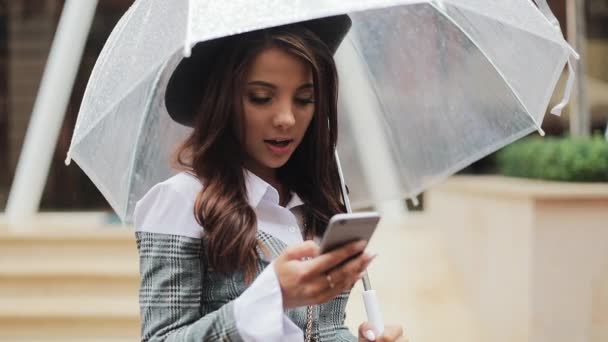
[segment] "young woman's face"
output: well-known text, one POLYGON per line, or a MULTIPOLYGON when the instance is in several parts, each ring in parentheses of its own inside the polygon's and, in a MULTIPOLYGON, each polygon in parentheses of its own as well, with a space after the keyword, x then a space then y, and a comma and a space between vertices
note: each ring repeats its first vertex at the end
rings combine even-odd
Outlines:
POLYGON ((274 170, 285 164, 301 142, 314 114, 314 92, 312 72, 308 64, 296 57, 278 48, 269 48, 261 52, 255 57, 245 78, 246 82, 242 98, 244 113, 243 121, 245 134, 244 141, 246 155, 245 166, 251 171, 261 176, 266 175, 272 177, 274 170))

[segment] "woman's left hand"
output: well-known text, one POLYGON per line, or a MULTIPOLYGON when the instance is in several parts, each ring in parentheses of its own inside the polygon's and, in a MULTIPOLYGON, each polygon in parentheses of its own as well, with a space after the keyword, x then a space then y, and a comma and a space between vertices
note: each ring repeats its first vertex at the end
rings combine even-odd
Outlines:
POLYGON ((368 322, 363 322, 359 327, 358 333, 359 337, 359 342, 366 342, 370 341, 383 342, 406 342, 410 341, 403 335, 403 330, 401 326, 395 325, 385 325, 383 333, 381 336, 376 336, 373 334, 374 328, 372 324, 368 322))

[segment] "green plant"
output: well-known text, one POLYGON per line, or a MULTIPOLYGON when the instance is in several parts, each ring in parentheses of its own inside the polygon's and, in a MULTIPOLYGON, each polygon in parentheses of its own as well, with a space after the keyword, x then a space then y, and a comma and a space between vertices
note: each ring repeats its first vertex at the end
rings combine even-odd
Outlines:
POLYGON ((561 181, 584 182, 608 182, 608 143, 602 135, 596 135, 592 137, 572 137, 558 138, 550 137, 542 138, 536 137, 523 139, 506 147, 497 153, 497 162, 499 173, 508 176, 541 179, 561 181))

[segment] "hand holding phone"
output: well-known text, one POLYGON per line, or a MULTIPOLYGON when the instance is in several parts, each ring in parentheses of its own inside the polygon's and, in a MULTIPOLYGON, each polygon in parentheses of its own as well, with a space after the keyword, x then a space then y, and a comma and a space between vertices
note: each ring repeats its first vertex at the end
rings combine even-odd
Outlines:
MULTIPOLYGON (((321 243, 321 253, 327 252, 344 244, 354 240, 362 240, 369 241, 375 230, 380 219, 378 214, 374 212, 368 212, 366 213, 344 214, 335 215, 330 221, 321 243)), ((375 327, 377 336, 381 335, 384 330, 384 324, 375 291, 364 282, 364 287, 363 298, 369 322, 375 327)))

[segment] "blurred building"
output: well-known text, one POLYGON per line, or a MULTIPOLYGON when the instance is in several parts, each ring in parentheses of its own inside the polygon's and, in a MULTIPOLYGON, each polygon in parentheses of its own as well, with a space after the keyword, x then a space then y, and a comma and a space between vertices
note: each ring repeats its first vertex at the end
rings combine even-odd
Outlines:
POLYGON ((591 104, 592 124, 595 127, 608 120, 608 0, 587 0, 588 13, 587 16, 587 35, 588 39, 587 46, 587 74, 589 77, 589 87, 591 104))
MULTIPOLYGON (((46 61, 63 6, 64 0, 0 0, 0 210, 4 210, 10 188, 46 61)), ((41 210, 110 209, 108 204, 82 171, 74 163, 67 168, 63 162, 68 147, 80 104, 88 79, 98 55, 115 24, 133 1, 129 0, 100 0, 75 83, 57 145, 41 204, 41 210)))
MULTIPOLYGON (((587 91, 588 109, 590 116, 591 131, 601 131, 605 129, 608 116, 608 0, 585 0, 586 47, 585 54, 585 67, 587 91)), ((543 125, 548 133, 560 134, 568 130, 569 120, 569 108, 567 108, 562 118, 548 116, 543 125)), ((575 2, 572 0, 547 0, 554 10, 561 24, 563 32, 567 32, 566 17, 566 2, 575 2)), ((563 87, 563 81, 557 92, 559 96, 554 96, 554 101, 559 101, 563 87)))

